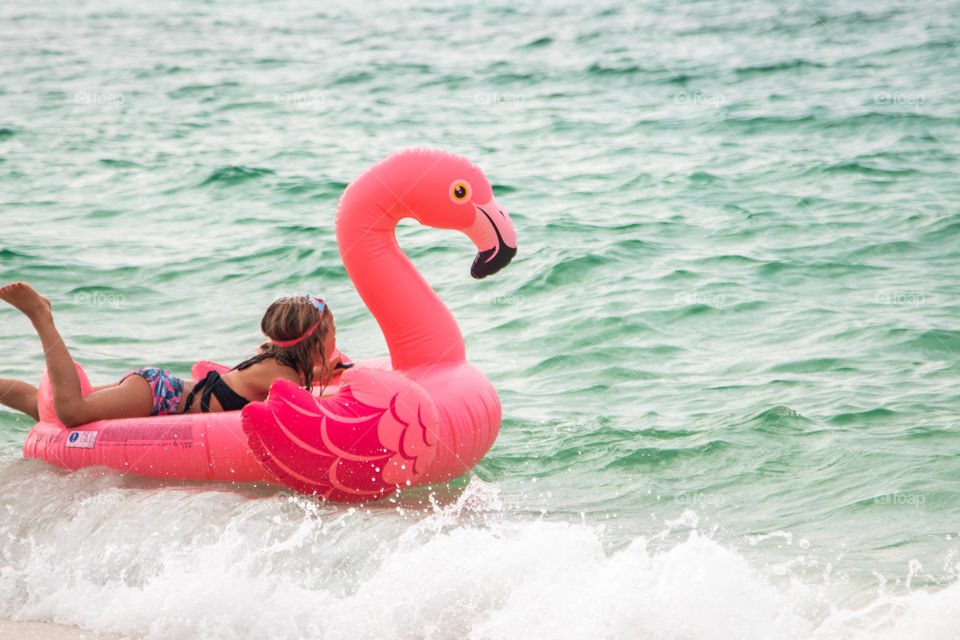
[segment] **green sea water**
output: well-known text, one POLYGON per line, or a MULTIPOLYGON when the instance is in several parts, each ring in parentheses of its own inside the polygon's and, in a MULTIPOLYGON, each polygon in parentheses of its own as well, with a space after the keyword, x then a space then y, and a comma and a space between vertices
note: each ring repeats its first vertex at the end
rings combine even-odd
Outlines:
MULTIPOLYGON (((315 504, 274 489, 176 485, 86 471, 71 475, 19 456, 30 419, 0 410, 0 618, 51 620, 149 638, 493 637, 744 638, 960 638, 960 420, 960 186, 960 3, 899 1, 497 2, 173 2, 150 4, 95 0, 68 3, 0 4, 0 280, 25 280, 50 298, 67 344, 95 382, 110 382, 132 367, 155 363, 185 375, 196 359, 236 363, 257 349, 259 315, 274 297, 308 291, 322 296, 336 313, 339 347, 355 359, 385 354, 386 343, 343 270, 332 229, 337 200, 345 185, 382 157, 404 147, 440 147, 468 157, 484 170, 518 230, 519 253, 507 270, 479 283, 468 278, 474 248, 465 237, 408 223, 398 228, 399 243, 453 311, 465 336, 468 356, 496 384, 504 410, 501 434, 488 456, 464 479, 367 510, 315 504), (237 602, 268 603, 267 629, 209 594, 223 589, 237 602), (236 594, 212 576, 219 569, 245 590, 236 594), (413 595, 391 600, 399 583, 413 595), (85 539, 84 553, 62 554, 85 539)), ((0 308, 0 375, 37 381, 44 365, 38 341, 22 315, 0 308)))

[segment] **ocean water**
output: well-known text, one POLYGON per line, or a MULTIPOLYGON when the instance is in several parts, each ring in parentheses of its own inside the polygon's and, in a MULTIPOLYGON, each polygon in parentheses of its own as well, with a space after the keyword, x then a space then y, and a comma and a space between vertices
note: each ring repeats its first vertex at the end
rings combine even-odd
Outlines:
MULTIPOLYGON (((236 363, 257 349, 260 313, 273 298, 306 290, 325 297, 337 315, 339 347, 356 359, 386 353, 381 333, 344 274, 332 229, 337 200, 345 185, 376 161, 399 148, 430 145, 465 155, 483 168, 518 229, 519 253, 508 269, 480 283, 468 277, 473 247, 464 236, 403 224, 399 241, 459 320, 470 357, 499 389, 505 419, 498 441, 476 469, 458 480, 359 508, 318 502, 274 487, 163 482, 94 469, 68 473, 20 455, 30 418, 0 410, 0 618, 47 621, 150 639, 553 638, 719 639, 960 638, 960 363, 960 5, 952 1, 758 0, 438 3, 243 1, 149 3, 39 0, 0 5, 0 273, 3 281, 26 280, 52 299, 61 332, 94 381, 109 382, 136 365, 157 364, 185 374, 196 359, 236 363)), ((16 310, 0 308, 0 375, 37 381, 44 365, 38 339, 16 310)))

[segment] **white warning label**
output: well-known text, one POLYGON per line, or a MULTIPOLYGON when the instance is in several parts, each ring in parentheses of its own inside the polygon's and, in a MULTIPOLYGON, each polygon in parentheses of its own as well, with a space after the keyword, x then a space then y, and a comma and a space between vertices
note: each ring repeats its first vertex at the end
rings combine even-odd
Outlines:
POLYGON ((71 448, 86 448, 91 449, 95 447, 96 440, 99 432, 97 431, 74 431, 69 434, 66 443, 66 447, 71 448))

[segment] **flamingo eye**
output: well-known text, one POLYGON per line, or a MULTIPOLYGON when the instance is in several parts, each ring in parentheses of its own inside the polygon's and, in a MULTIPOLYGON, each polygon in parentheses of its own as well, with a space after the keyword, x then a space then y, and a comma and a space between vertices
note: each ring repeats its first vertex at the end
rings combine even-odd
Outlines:
POLYGON ((462 203, 468 200, 471 192, 470 185, 464 181, 456 181, 451 185, 450 194, 451 199, 456 203, 462 203))

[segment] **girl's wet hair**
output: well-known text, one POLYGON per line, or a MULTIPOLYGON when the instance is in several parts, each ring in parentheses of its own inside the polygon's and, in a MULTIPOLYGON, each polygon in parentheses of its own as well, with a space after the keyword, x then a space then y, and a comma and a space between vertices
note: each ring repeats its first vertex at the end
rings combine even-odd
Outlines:
POLYGON ((295 340, 302 337, 314 324, 319 323, 315 330, 306 337, 292 346, 284 347, 279 346, 270 341, 263 343, 258 354, 237 365, 235 369, 241 370, 269 358, 275 359, 279 364, 293 368, 301 378, 302 386, 308 391, 312 389, 314 366, 318 353, 323 372, 321 377, 326 378, 326 366, 327 356, 324 352, 323 341, 331 327, 333 320, 329 307, 325 306, 322 313, 308 296, 283 297, 275 301, 268 307, 261 321, 261 331, 271 340, 280 342, 295 340))

